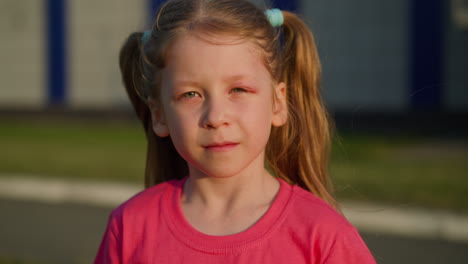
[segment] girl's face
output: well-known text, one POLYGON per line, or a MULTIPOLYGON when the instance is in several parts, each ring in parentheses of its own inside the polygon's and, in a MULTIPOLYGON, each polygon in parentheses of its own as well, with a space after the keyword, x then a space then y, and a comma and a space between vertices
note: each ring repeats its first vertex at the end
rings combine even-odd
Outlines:
POLYGON ((160 136, 169 136, 178 152, 188 163, 190 175, 218 177, 229 177, 244 173, 257 173, 259 168, 263 170, 265 148, 270 134, 271 126, 281 126, 286 122, 287 114, 285 98, 285 84, 275 83, 264 65, 261 52, 253 43, 246 41, 240 43, 219 45, 208 42, 189 34, 185 34, 177 39, 168 52, 167 63, 162 73, 161 98, 161 105, 152 104, 154 131, 160 136))

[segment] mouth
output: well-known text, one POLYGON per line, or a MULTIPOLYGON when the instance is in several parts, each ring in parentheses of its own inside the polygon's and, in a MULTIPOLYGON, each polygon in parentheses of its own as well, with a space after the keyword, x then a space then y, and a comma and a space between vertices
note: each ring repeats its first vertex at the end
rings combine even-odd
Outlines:
POLYGON ((231 142, 222 142, 218 143, 213 143, 203 146, 206 149, 211 151, 215 151, 219 152, 226 151, 230 150, 236 147, 239 143, 231 142))

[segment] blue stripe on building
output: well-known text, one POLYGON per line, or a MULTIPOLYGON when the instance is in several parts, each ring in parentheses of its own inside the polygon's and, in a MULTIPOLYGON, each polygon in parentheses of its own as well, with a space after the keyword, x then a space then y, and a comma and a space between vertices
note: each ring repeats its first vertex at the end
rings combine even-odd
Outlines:
POLYGON ((47 38, 48 43, 46 44, 48 55, 48 79, 48 104, 54 106, 66 104, 67 71, 66 48, 66 0, 46 0, 47 38))
POLYGON ((278 8, 282 10, 293 11, 298 11, 298 1, 296 0, 273 0, 271 1, 273 9, 274 8, 278 8))
POLYGON ((442 101, 441 97, 443 84, 443 43, 444 37, 443 32, 444 6, 443 1, 437 0, 410 0, 410 7, 411 23, 409 41, 410 39, 410 78, 409 83, 411 96, 410 101, 412 110, 428 110, 435 111, 440 110, 442 101))

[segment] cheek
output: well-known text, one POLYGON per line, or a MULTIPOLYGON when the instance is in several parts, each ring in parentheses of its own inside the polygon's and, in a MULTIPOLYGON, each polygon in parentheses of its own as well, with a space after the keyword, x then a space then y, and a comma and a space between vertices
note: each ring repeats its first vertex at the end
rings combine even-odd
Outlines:
POLYGON ((168 121, 167 123, 171 140, 175 148, 179 154, 186 161, 190 159, 190 156, 187 147, 191 145, 189 143, 194 141, 194 135, 190 132, 194 130, 191 128, 188 121, 190 119, 186 116, 182 116, 175 114, 177 113, 173 113, 168 116, 168 121))
POLYGON ((269 133, 271 126, 273 114, 272 113, 272 108, 271 101, 264 97, 260 100, 257 100, 248 104, 240 106, 237 112, 242 114, 242 118, 244 123, 249 127, 251 131, 254 131, 254 136, 256 135, 264 137, 265 133, 269 133))
POLYGON ((180 141, 184 141, 192 135, 195 127, 197 127, 199 118, 198 117, 196 111, 187 111, 181 112, 175 111, 171 111, 167 116, 167 123, 171 137, 175 140, 176 139, 180 141))

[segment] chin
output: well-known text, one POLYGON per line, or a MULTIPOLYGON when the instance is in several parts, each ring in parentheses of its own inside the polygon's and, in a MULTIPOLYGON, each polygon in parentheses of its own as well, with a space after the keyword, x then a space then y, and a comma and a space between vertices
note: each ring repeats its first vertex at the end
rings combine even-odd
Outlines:
POLYGON ((235 177, 237 175, 242 171, 238 168, 230 168, 222 167, 216 168, 210 167, 212 168, 207 168, 199 167, 195 173, 198 175, 205 175, 205 177, 214 178, 219 178, 219 179, 235 177))
POLYGON ((213 170, 211 171, 206 171, 205 174, 207 177, 214 178, 219 178, 219 179, 235 177, 238 173, 232 172, 225 170, 213 170))

